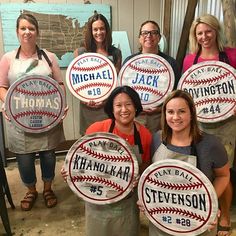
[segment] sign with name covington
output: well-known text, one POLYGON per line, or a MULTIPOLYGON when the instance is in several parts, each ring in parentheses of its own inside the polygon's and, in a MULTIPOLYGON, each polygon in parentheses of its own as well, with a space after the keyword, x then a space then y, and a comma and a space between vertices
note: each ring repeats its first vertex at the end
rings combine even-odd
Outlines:
POLYGON ((107 204, 119 201, 127 196, 133 188, 133 182, 138 175, 139 169, 137 160, 129 145, 125 140, 114 134, 101 132, 97 133, 94 133, 90 135, 86 135, 79 139, 69 150, 65 162, 65 169, 68 173, 67 182, 72 191, 84 200, 96 204, 107 204))
POLYGON ((226 119, 233 115, 234 108, 236 107, 236 70, 231 66, 225 63, 218 61, 209 61, 205 62, 198 63, 190 67, 182 76, 178 84, 178 88, 187 92, 193 97, 197 111, 197 116, 199 121, 206 123, 212 123, 221 121, 226 119))
POLYGON ((47 131, 51 129, 57 125, 61 120, 64 114, 65 106, 65 96, 64 92, 60 86, 57 81, 47 76, 37 75, 25 75, 20 78, 12 84, 8 90, 5 103, 6 109, 6 113, 10 119, 13 124, 22 130, 26 132, 35 133, 39 133, 47 131))
POLYGON ((145 213, 151 222, 160 230, 171 235, 182 235, 191 236, 198 235, 204 232, 208 229, 210 223, 214 222, 218 209, 218 202, 216 193, 213 186, 207 177, 198 169, 192 165, 183 161, 170 159, 155 162, 145 170, 140 178, 138 189, 138 196, 145 209, 145 213))
POLYGON ((87 103, 91 101, 95 102, 101 102, 105 100, 109 96, 111 92, 117 85, 117 73, 112 61, 108 58, 100 54, 96 53, 84 53, 75 58, 70 64, 67 69, 66 74, 66 82, 69 89, 72 94, 77 98, 83 102, 87 103))

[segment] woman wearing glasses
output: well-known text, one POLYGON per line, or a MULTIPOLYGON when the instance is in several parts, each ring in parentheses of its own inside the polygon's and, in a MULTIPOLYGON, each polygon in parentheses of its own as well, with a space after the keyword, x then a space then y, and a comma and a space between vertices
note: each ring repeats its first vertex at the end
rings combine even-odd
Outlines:
MULTIPOLYGON (((176 88, 178 81, 180 77, 180 72, 176 63, 175 59, 163 53, 159 50, 158 44, 161 38, 160 29, 159 25, 154 21, 150 20, 148 20, 141 24, 141 26, 139 32, 139 41, 140 45, 139 52, 134 54, 130 56, 125 59, 124 64, 130 59, 135 56, 143 53, 148 53, 155 54, 164 58, 171 66, 174 72, 175 78, 175 88, 176 88)), ((161 108, 160 106, 153 109, 147 110, 140 115, 140 119, 139 121, 145 125, 152 133, 154 133, 160 129, 160 124, 161 108)))

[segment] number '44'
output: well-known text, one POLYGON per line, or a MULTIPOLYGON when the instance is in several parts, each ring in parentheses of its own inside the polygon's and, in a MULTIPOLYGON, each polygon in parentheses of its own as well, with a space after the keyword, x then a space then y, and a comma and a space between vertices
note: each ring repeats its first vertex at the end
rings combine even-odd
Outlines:
POLYGON ((211 113, 214 114, 217 112, 220 113, 220 109, 219 105, 213 106, 215 105, 211 105, 210 110, 211 113))

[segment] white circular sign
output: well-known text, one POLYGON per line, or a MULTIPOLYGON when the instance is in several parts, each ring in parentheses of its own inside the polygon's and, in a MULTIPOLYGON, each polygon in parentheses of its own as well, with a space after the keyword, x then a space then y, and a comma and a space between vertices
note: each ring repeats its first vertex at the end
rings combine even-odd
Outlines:
POLYGON ((142 203, 145 209, 145 212, 150 221, 160 230, 171 235, 186 235, 191 236, 198 235, 204 232, 208 229, 210 223, 214 222, 217 215, 218 207, 218 200, 213 186, 207 177, 198 169, 192 165, 183 161, 170 159, 155 162, 144 171, 140 179, 138 187, 138 193, 139 199, 142 203))
POLYGON ((218 61, 210 61, 198 63, 190 67, 182 76, 178 84, 178 89, 186 91, 192 96, 196 107, 198 120, 201 122, 210 123, 218 122, 226 119, 233 115, 236 104, 236 70, 228 64, 218 61))
POLYGON ((66 83, 71 93, 77 98, 83 102, 91 102, 89 101, 99 102, 103 101, 109 96, 111 92, 117 85, 117 75, 116 70, 112 62, 106 57, 100 54, 96 53, 85 53, 73 59, 68 67, 66 73, 66 83))
POLYGON ((56 126, 60 122, 65 110, 65 96, 64 92, 60 86, 57 81, 47 76, 37 75, 25 75, 20 78, 12 84, 8 90, 5 103, 7 116, 10 118, 12 123, 19 128, 26 132, 35 133, 39 133, 47 131, 56 126))
POLYGON ((127 196, 133 188, 133 182, 137 176, 139 169, 137 160, 129 145, 125 140, 114 134, 101 132, 83 136, 70 149, 66 157, 65 164, 65 168, 68 173, 67 181, 71 190, 84 200, 96 204, 107 204, 119 201, 127 196))
POLYGON ((122 67, 119 73, 118 80, 119 85, 127 85, 131 87, 138 92, 144 109, 154 108, 162 104, 168 93, 172 91, 174 86, 174 82, 175 78, 173 70, 170 64, 163 58, 157 55, 153 54, 141 54, 136 56, 135 56, 126 62, 122 67))

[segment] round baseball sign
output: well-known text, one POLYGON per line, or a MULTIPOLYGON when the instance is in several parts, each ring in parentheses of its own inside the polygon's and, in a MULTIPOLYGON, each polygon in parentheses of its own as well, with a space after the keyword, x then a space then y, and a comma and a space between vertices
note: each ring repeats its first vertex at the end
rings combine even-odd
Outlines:
POLYGON ((107 204, 119 201, 127 196, 133 188, 133 182, 137 176, 139 169, 137 160, 129 145, 125 140, 114 134, 101 132, 99 133, 94 133, 90 135, 86 135, 79 139, 70 149, 66 157, 65 164, 65 168, 68 174, 67 181, 71 190, 84 200, 96 204, 107 204))
POLYGON ((182 90, 187 91, 193 97, 197 111, 197 116, 199 121, 207 123, 212 123, 224 120, 230 117, 233 113, 234 109, 236 106, 236 70, 228 64, 218 61, 209 61, 207 62, 202 62, 194 65, 187 70, 182 76, 178 84, 178 88, 182 90))
POLYGON ((39 133, 47 131, 56 126, 61 120, 61 119, 64 114, 65 104, 65 97, 64 92, 61 88, 57 81, 47 76, 35 75, 25 75, 20 78, 12 84, 8 90, 5 102, 6 112, 7 116, 10 118, 12 123, 23 131, 33 133, 39 133))
POLYGON ((73 60, 68 67, 66 73, 66 82, 69 89, 72 94, 77 98, 83 102, 90 102, 88 101, 100 102, 104 101, 110 94, 113 89, 117 86, 117 73, 115 68, 112 62, 106 57, 100 54, 96 53, 84 53, 73 60))
POLYGON ((213 186, 207 177, 202 172, 192 165, 183 161, 170 159, 155 162, 145 170, 140 179, 138 187, 138 193, 139 199, 145 208, 145 212, 150 221, 160 230, 171 235, 185 235, 192 236, 201 234, 208 229, 210 223, 214 222, 217 215, 218 207, 218 200, 213 186))
POLYGON ((170 64, 163 58, 157 55, 153 54, 141 54, 132 58, 125 63, 122 67, 119 73, 118 80, 119 85, 127 85, 131 87, 138 92, 143 106, 144 110, 157 107, 157 106, 162 104, 166 96, 173 90, 175 77, 173 70, 170 64))

